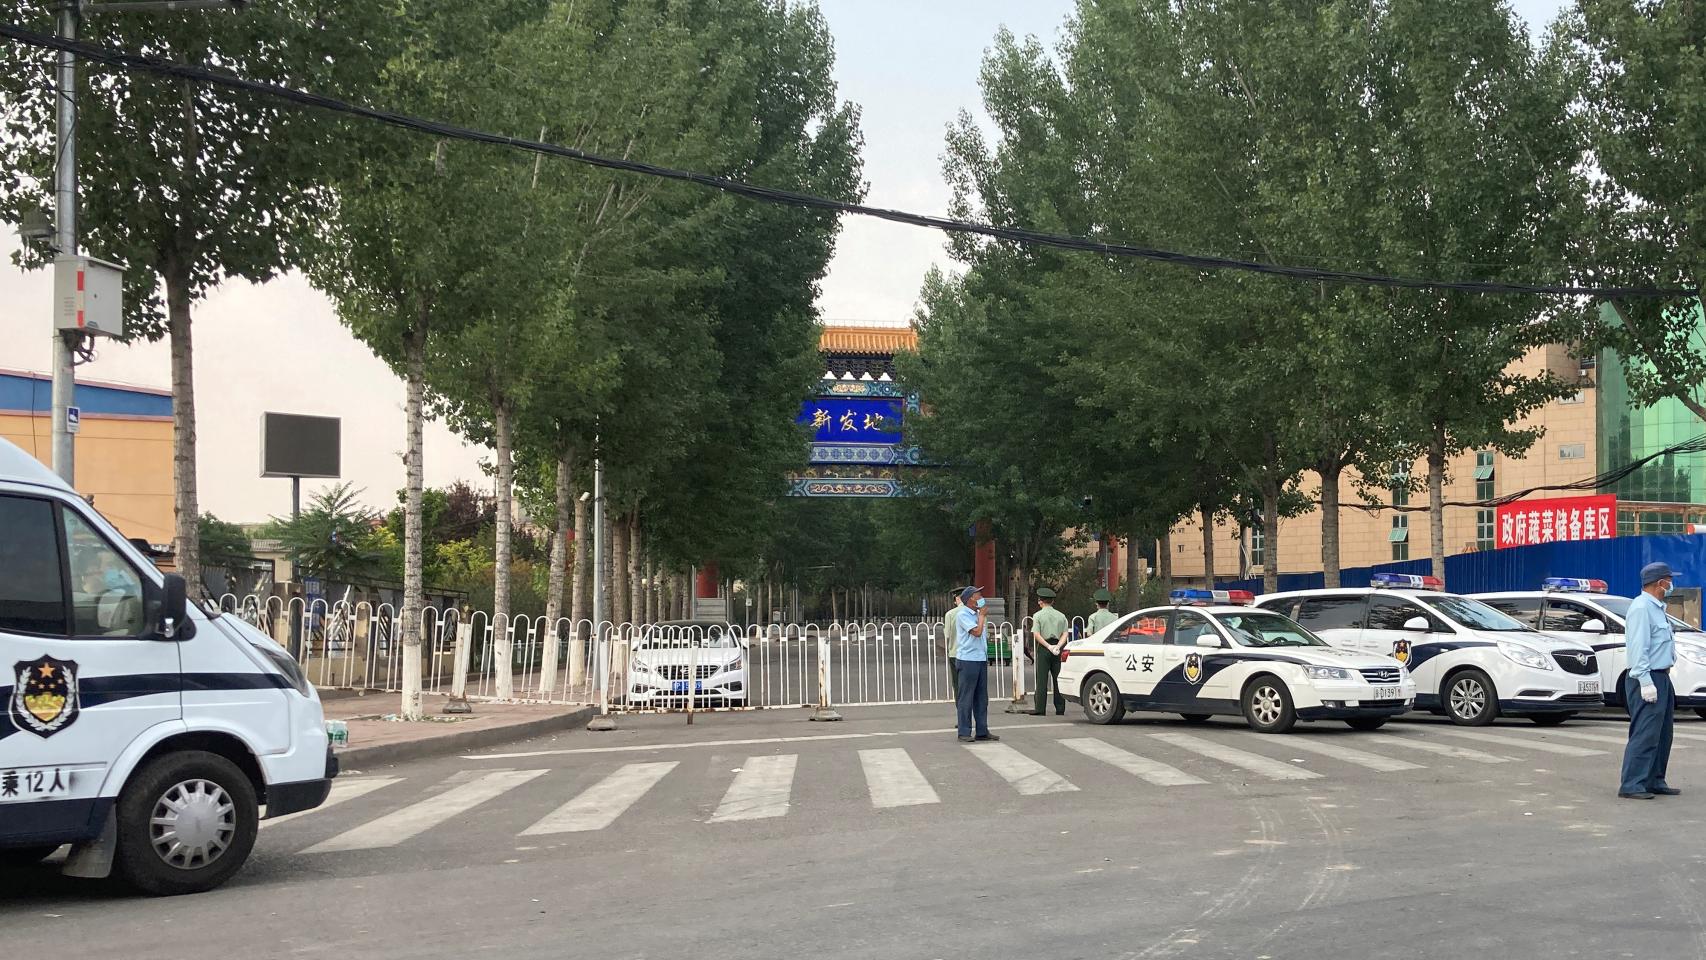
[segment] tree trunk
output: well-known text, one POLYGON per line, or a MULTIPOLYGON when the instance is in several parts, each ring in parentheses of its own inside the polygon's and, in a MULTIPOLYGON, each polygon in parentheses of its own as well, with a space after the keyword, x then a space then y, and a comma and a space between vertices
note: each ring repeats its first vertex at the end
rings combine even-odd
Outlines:
POLYGON ((1339 485, 1343 467, 1336 459, 1318 464, 1318 473, 1321 483, 1320 499, 1322 544, 1322 559, 1325 588, 1336 589, 1340 586, 1340 506, 1339 485))
POLYGON ((1429 472, 1429 506, 1430 548, 1432 575, 1443 581, 1445 577, 1445 540, 1443 520, 1443 491, 1445 460, 1445 433, 1443 427, 1436 426, 1428 451, 1427 459, 1429 472))
POLYGON ((571 629, 570 636, 568 685, 570 691, 579 690, 585 680, 587 636, 583 636, 581 624, 589 617, 588 607, 590 575, 592 566, 588 503, 576 495, 574 499, 574 543, 575 557, 573 569, 570 608, 571 629))
POLYGON ((1277 591, 1279 570, 1278 533, 1278 516, 1280 488, 1277 482, 1269 480, 1262 483, 1263 506, 1264 546, 1263 585, 1264 593, 1272 593, 1277 591))
POLYGON ((1204 566, 1205 588, 1214 589, 1216 569, 1214 537, 1215 525, 1213 512, 1204 508, 1200 513, 1200 521, 1202 525, 1202 533, 1204 557, 1204 566))
POLYGON ((561 635, 558 626, 562 611, 567 565, 568 538, 572 514, 572 497, 570 487, 572 456, 565 452, 559 457, 556 465, 554 526, 552 533, 548 582, 548 593, 542 637, 544 646, 541 662, 540 693, 549 695, 554 689, 554 680, 560 659, 559 650, 561 635))
POLYGON ((1123 609, 1128 611, 1138 609, 1145 575, 1145 564, 1138 548, 1141 537, 1135 534, 1126 539, 1126 578, 1123 609))
MULTIPOLYGON (((180 269, 169 269, 166 276, 173 412, 174 520, 174 549, 177 572, 185 579, 192 600, 204 596, 199 547, 199 515, 196 468, 196 425, 191 328, 191 296, 187 278, 180 269)), ((301 572, 294 575, 300 581, 301 572)))
POLYGON ((1163 531, 1159 541, 1157 564, 1157 575, 1161 582, 1161 589, 1163 593, 1170 594, 1173 588, 1171 526, 1163 531))
POLYGON ((511 560, 513 517, 512 512, 513 477, 512 434, 509 405, 506 400, 500 399, 493 403, 493 410, 497 474, 494 560, 494 599, 492 615, 494 634, 494 664, 496 675, 495 693, 498 699, 514 699, 513 659, 513 641, 514 629, 511 616, 511 560))
POLYGON ((619 624, 631 622, 627 585, 628 555, 628 527, 623 518, 618 517, 610 522, 611 530, 612 559, 608 580, 613 612, 612 622, 619 624))
POLYGON ((423 403, 425 372, 426 308, 423 304, 417 325, 405 335, 406 395, 404 593, 400 622, 403 656, 401 714, 406 721, 423 719, 421 685, 422 672, 421 623, 423 600, 423 518, 422 514, 423 468, 423 403))
POLYGON ((635 622, 644 622, 642 585, 643 557, 644 545, 637 511, 628 516, 625 521, 628 539, 627 568, 624 585, 629 595, 629 608, 635 622))

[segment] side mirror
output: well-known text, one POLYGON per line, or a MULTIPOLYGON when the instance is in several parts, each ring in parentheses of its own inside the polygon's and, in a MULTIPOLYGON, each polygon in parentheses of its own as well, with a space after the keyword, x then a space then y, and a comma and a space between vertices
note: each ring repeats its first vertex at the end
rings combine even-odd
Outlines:
POLYGON ((1198 635, 1195 641, 1196 647, 1209 648, 1220 648, 1224 645, 1220 637, 1208 634, 1198 635))
POLYGON ((1403 627, 1406 631, 1427 632, 1431 629, 1428 621, 1425 617, 1417 616, 1411 618, 1405 622, 1403 627))
POLYGON ((188 622, 186 583, 182 576, 175 574, 166 574, 163 581, 160 613, 159 636, 166 640, 188 639, 194 633, 188 622))
POLYGON ((1588 620, 1580 626, 1580 631, 1589 633, 1603 634, 1606 630, 1606 625, 1603 619, 1595 618, 1588 620))

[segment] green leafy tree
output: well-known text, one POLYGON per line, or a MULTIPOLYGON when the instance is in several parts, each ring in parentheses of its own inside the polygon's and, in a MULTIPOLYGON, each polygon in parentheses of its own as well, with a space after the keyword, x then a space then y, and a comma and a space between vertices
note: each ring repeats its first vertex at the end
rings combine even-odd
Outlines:
POLYGON ((227 565, 252 559, 253 547, 251 539, 241 526, 221 520, 210 513, 203 513, 199 521, 198 528, 200 554, 204 562, 213 565, 227 565))
POLYGON ((370 575, 379 568, 382 544, 375 542, 375 529, 384 530, 377 515, 360 503, 360 490, 347 482, 336 484, 314 496, 307 507, 291 519, 274 518, 272 533, 299 566, 317 575, 370 575))

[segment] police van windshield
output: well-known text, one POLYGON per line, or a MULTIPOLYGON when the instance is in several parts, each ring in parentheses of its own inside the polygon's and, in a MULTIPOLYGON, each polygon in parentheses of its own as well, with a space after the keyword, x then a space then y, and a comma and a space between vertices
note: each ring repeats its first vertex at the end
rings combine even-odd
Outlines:
POLYGON ((1477 600, 1459 596, 1429 596, 1427 600, 1428 605, 1443 616, 1464 627, 1475 630, 1499 632, 1532 632, 1532 628, 1477 600))
POLYGON ((1288 618, 1276 613, 1261 611, 1253 611, 1246 613, 1220 614, 1217 618, 1230 632, 1240 645, 1254 647, 1306 646, 1326 646, 1324 642, 1288 618))

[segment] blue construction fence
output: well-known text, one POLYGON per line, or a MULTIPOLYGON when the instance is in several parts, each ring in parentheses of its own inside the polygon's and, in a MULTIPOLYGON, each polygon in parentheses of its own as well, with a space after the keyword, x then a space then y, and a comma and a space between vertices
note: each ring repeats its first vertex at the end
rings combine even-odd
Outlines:
MULTIPOLYGON (((1547 576, 1604 579, 1612 595, 1632 596, 1639 592, 1639 570, 1647 563, 1661 560, 1671 565, 1678 588, 1706 586, 1706 534, 1621 537, 1603 540, 1551 543, 1451 555, 1446 558, 1445 589, 1462 594, 1511 590, 1537 590, 1547 576)), ((1431 574, 1431 562, 1425 558, 1341 570, 1341 587, 1366 587, 1374 573, 1431 574)), ((1324 573, 1280 574, 1277 587, 1281 591, 1324 588, 1324 573)), ((1245 589, 1257 594, 1265 592, 1262 578, 1216 583, 1219 589, 1245 589)))

